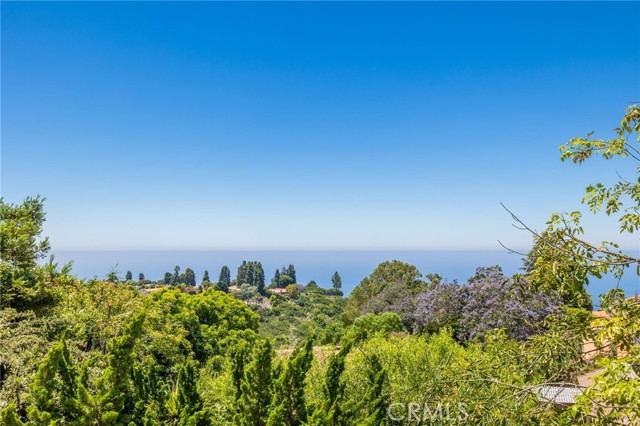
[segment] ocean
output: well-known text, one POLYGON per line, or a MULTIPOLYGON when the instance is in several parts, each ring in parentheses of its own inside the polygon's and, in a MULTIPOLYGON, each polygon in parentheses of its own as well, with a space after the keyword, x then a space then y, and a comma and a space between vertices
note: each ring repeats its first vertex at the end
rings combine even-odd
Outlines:
MULTIPOLYGON (((341 276, 343 285, 342 289, 346 295, 381 262, 389 260, 398 260, 415 265, 423 274, 436 273, 450 281, 465 282, 478 267, 500 265, 507 276, 516 273, 522 268, 521 256, 503 251, 307 251, 294 251, 52 251, 60 265, 73 260, 73 273, 82 278, 103 277, 115 267, 123 278, 127 270, 132 271, 135 281, 141 271, 147 279, 161 280, 165 272, 172 272, 177 264, 183 271, 188 267, 194 270, 199 282, 204 271, 208 270, 211 279, 216 281, 223 264, 231 268, 232 278, 243 260, 253 260, 262 262, 268 284, 276 269, 291 264, 295 266, 298 282, 305 284, 313 279, 321 287, 330 288, 332 274, 337 271, 341 276)), ((619 283, 611 276, 606 276, 599 280, 594 278, 587 288, 597 304, 597 296, 618 285, 629 295, 640 293, 640 277, 630 270, 619 283)))

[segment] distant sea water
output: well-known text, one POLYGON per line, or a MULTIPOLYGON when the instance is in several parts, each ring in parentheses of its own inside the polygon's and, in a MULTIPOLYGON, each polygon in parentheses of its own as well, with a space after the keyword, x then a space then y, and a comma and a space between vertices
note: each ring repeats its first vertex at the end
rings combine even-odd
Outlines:
MULTIPOLYGON (((212 280, 217 280, 221 267, 226 264, 232 271, 232 278, 243 260, 255 260, 261 262, 265 270, 267 285, 277 268, 291 264, 295 266, 298 282, 305 284, 313 279, 320 287, 331 288, 331 278, 334 272, 339 272, 343 285, 342 289, 347 294, 380 263, 389 260, 398 260, 415 265, 423 274, 436 273, 450 281, 457 280, 461 283, 472 277, 477 267, 500 265, 507 276, 521 271, 522 263, 521 256, 501 251, 301 251, 53 251, 57 262, 62 264, 73 260, 73 272, 81 278, 104 277, 114 266, 123 278, 127 270, 131 270, 135 281, 141 271, 149 280, 161 280, 166 272, 172 272, 177 264, 183 271, 188 267, 194 270, 199 281, 207 269, 212 280)), ((597 305, 597 296, 618 285, 627 295, 640 294, 640 278, 630 269, 619 283, 611 276, 591 280, 588 289, 597 305)))

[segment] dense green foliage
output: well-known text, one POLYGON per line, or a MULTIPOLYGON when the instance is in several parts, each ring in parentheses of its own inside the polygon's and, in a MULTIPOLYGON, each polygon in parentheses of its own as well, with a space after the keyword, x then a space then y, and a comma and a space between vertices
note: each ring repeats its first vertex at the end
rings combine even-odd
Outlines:
POLYGON ((273 339, 277 347, 291 347, 297 342, 316 332, 320 343, 337 343, 344 333, 344 326, 341 316, 344 310, 345 301, 342 297, 326 295, 321 289, 310 288, 291 297, 290 295, 282 296, 273 294, 268 300, 268 305, 253 307, 260 316, 260 333, 267 338, 273 339))
MULTIPOLYGON (((104 280, 80 280, 71 274, 71 266, 44 260, 50 245, 41 235, 45 217, 42 198, 28 198, 19 206, 0 201, 0 419, 1 425, 192 426, 237 425, 276 426, 314 426, 446 424, 503 425, 636 424, 640 419, 640 381, 632 375, 640 363, 640 298, 627 298, 617 289, 600 298, 606 315, 592 316, 586 294, 587 277, 607 274, 640 273, 639 260, 620 251, 611 241, 593 245, 581 238, 580 213, 554 214, 543 233, 533 232, 534 248, 528 255, 524 276, 505 277, 499 268, 482 268, 464 284, 442 282, 438 274, 422 275, 415 266, 397 261, 383 262, 355 288, 347 300, 337 295, 342 281, 336 272, 331 290, 297 284, 294 265, 277 270, 269 290, 264 288, 264 272, 259 262, 244 262, 239 268, 232 293, 229 267, 223 267, 218 283, 182 291, 196 284, 193 269, 176 266, 163 280, 167 287, 147 294, 141 290, 147 283, 142 273, 135 284, 129 271, 122 281, 115 267, 104 280), (540 397, 542 385, 569 386, 579 374, 601 367, 593 382, 569 408, 540 397), (594 349, 585 354, 583 342, 593 342, 594 349)), ((640 181, 637 176, 610 186, 591 184, 584 199, 590 210, 616 216, 623 234, 639 230, 640 181)), ((573 139, 563 149, 562 157, 580 163, 595 155, 629 158, 640 162, 640 150, 628 139, 640 131, 640 109, 631 106, 612 140, 573 139)))

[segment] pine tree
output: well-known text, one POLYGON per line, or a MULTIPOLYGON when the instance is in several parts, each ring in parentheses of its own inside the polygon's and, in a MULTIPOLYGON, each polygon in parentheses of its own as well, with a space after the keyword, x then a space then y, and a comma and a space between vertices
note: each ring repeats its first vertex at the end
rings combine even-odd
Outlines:
POLYGON ((241 394, 238 405, 238 412, 233 422, 240 426, 265 426, 268 418, 268 411, 271 400, 272 368, 272 361, 273 351, 271 343, 267 340, 263 340, 258 342, 253 351, 252 360, 246 367, 243 380, 241 384, 241 394))
POLYGON ((163 281, 165 285, 169 285, 171 284, 173 279, 173 275, 169 272, 166 272, 164 276, 164 277, 163 281))
POLYGON ((294 265, 290 264, 287 269, 287 271, 286 275, 287 275, 292 278, 292 283, 297 283, 296 273, 294 265))
POLYGON ((271 286, 272 288, 276 288, 280 287, 280 272, 277 268, 274 274, 274 276, 271 282, 271 286))
POLYGON ((196 284, 196 276, 194 271, 190 268, 186 268, 184 274, 184 283, 187 285, 191 286, 195 286, 196 284))
POLYGON ((131 271, 127 271, 125 277, 125 281, 131 281, 133 276, 132 272, 131 271))
POLYGON ((243 260, 242 264, 238 267, 236 278, 237 285, 239 286, 245 283, 246 283, 247 275, 247 264, 246 260, 243 260))
POLYGON ((210 282, 209 274, 207 270, 205 270, 203 275, 202 282, 202 283, 206 283, 210 282))
POLYGON ((180 277, 180 267, 176 265, 174 269, 174 273, 173 275, 171 284, 175 285, 179 284, 181 280, 180 277))
POLYGON ((332 285, 333 289, 338 290, 340 290, 342 286, 342 283, 341 278, 338 272, 337 271, 333 274, 332 279, 332 285))
POLYGON ((265 275, 264 270, 261 263, 257 261, 254 267, 254 283, 257 287, 258 291, 259 294, 264 295, 265 293, 265 275))
POLYGON ((225 282, 221 281, 217 282, 214 287, 217 290, 222 291, 226 293, 229 291, 229 287, 225 282))
POLYGON ((267 424, 269 426, 299 426, 304 424, 307 420, 307 412, 304 397, 305 379, 313 358, 313 342, 314 336, 309 336, 306 340, 298 345, 288 360, 286 365, 280 374, 274 386, 273 398, 271 405, 272 409, 267 424))
POLYGON ((246 283, 250 285, 255 285, 255 262, 248 262, 247 266, 246 275, 246 283))
POLYGON ((226 287, 227 288, 231 285, 231 281, 230 270, 226 265, 221 268, 221 270, 218 282, 223 283, 226 287))

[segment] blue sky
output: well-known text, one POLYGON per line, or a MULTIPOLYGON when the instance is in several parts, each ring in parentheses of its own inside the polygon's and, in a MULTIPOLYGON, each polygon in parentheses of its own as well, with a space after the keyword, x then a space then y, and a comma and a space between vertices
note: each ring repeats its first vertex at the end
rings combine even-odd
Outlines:
MULTIPOLYGON (((589 182, 614 180, 616 171, 633 175, 632 163, 598 161, 581 167, 560 163, 557 147, 568 139, 594 130, 602 137, 610 135, 630 101, 640 100, 640 3, 192 3, 2 2, 2 195, 12 203, 35 193, 47 197, 47 233, 57 249, 497 249, 499 239, 516 248, 527 248, 531 236, 511 228, 511 218, 499 205, 501 201, 538 229, 554 211, 579 209, 583 189, 589 182)), ((591 217, 586 222, 594 239, 617 239, 613 222, 591 217)), ((636 237, 620 240, 625 246, 638 247, 636 237)))

